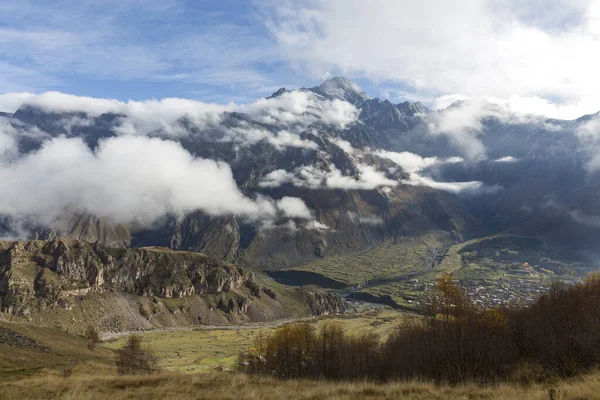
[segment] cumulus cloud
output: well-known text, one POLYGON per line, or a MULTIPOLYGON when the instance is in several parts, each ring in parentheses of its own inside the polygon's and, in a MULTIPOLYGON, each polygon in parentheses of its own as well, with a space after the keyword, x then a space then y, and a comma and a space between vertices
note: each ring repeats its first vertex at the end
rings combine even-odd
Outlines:
POLYGON ((253 220, 272 220, 280 216, 307 219, 312 217, 310 211, 300 199, 286 197, 277 202, 265 197, 250 198, 242 194, 234 181, 230 167, 226 163, 194 157, 174 141, 136 136, 120 136, 101 141, 97 149, 92 150, 79 138, 56 138, 45 142, 39 150, 14 159, 0 158, 0 174, 2 181, 0 188, 0 214, 9 215, 16 218, 34 218, 41 223, 49 224, 66 211, 84 213, 110 218, 116 222, 127 222, 150 223, 166 213, 181 214, 200 209, 210 215, 228 215, 233 214, 253 220))
POLYGON ((278 169, 269 173, 263 177, 259 184, 260 187, 270 188, 282 186, 283 184, 291 182, 294 178, 296 176, 292 173, 282 169, 278 169))
POLYGON ((433 98, 445 95, 508 99, 512 96, 519 96, 524 107, 546 113, 559 113, 572 116, 576 108, 578 115, 595 111, 600 101, 596 88, 600 85, 600 77, 597 73, 600 63, 596 49, 600 47, 600 0, 556 0, 545 2, 527 2, 483 0, 465 0, 458 8, 454 3, 431 0, 416 2, 389 0, 362 1, 356 0, 302 0, 294 2, 275 0, 260 6, 268 27, 279 44, 280 50, 292 63, 317 76, 323 76, 333 72, 365 77, 377 82, 400 82, 414 93, 433 98), (545 99, 556 99, 556 104, 545 99))
POLYGON ((312 213, 306 205, 301 199, 292 197, 284 197, 277 202, 277 206, 282 212, 285 217, 292 218, 308 219, 312 219, 312 213))

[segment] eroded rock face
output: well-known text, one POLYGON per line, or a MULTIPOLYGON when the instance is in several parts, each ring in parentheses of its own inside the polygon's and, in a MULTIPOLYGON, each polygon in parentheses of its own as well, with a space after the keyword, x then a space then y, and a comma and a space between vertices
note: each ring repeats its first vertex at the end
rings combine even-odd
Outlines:
POLYGON ((117 249, 74 240, 59 239, 50 241, 0 242, 0 303, 2 311, 27 315, 31 306, 45 307, 57 304, 61 299, 71 296, 80 296, 92 293, 119 292, 148 297, 177 298, 203 294, 214 294, 234 291, 243 287, 255 286, 253 273, 243 268, 221 262, 198 253, 178 252, 155 248, 133 249, 117 249))
POLYGON ((219 324, 267 321, 278 319, 342 313, 352 310, 349 304, 338 295, 326 292, 316 287, 274 289, 258 284, 253 273, 242 267, 225 263, 199 253, 174 251, 162 248, 121 249, 69 239, 58 239, 50 241, 0 242, 0 311, 24 317, 37 324, 54 326, 80 333, 88 324, 92 324, 102 331, 110 332, 203 324, 219 324))
POLYGON ((354 311, 353 306, 338 295, 333 293, 326 292, 315 286, 305 286, 298 289, 305 300, 312 314, 317 316, 335 314, 339 314, 354 311))

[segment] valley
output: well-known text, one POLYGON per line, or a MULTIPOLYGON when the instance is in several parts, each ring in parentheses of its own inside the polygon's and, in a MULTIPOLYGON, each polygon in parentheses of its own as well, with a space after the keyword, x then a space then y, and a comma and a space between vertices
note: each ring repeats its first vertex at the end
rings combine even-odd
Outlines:
POLYGON ((547 289, 553 280, 560 279, 566 282, 573 282, 596 270, 596 265, 583 258, 578 258, 547 246, 542 241, 532 238, 505 235, 475 239, 452 245, 444 245, 434 237, 387 241, 371 249, 356 254, 327 258, 301 266, 273 272, 272 276, 277 280, 290 284, 311 282, 322 287, 335 290, 347 297, 384 303, 394 307, 419 312, 428 289, 444 274, 450 274, 467 288, 472 300, 484 306, 515 306, 528 304, 547 289), (303 275, 303 272, 317 275, 303 275))

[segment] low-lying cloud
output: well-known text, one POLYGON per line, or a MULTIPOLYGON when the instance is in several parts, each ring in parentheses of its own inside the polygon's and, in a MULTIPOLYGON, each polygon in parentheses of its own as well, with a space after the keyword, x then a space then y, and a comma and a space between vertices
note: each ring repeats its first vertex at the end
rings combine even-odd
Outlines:
POLYGON ((312 214, 301 199, 286 197, 278 201, 263 197, 250 198, 241 193, 234 180, 231 169, 227 163, 194 157, 177 142, 155 138, 136 136, 120 136, 101 141, 96 149, 92 150, 79 138, 56 138, 45 142, 40 149, 15 159, 0 158, 0 173, 2 180, 0 187, 0 214, 9 215, 15 218, 32 218, 41 223, 48 225, 65 212, 79 212, 109 218, 116 222, 134 222, 147 224, 166 214, 181 215, 198 209, 210 215, 236 215, 255 221, 287 218, 312 219, 312 214))
POLYGON ((576 133, 581 144, 581 146, 587 157, 586 166, 589 172, 594 172, 600 170, 600 115, 597 114, 588 121, 577 128, 576 133))
POLYGON ((464 159, 457 157, 450 157, 445 159, 441 159, 437 157, 422 157, 416 154, 408 152, 401 152, 401 153, 386 151, 377 151, 376 154, 381 157, 389 159, 401 167, 409 174, 409 179, 402 182, 406 184, 416 186, 428 186, 434 189, 445 191, 456 194, 479 194, 492 193, 502 189, 498 186, 488 186, 479 181, 455 182, 439 182, 422 174, 427 168, 443 164, 448 164, 464 162, 464 159))
POLYGON ((358 171, 357 175, 346 175, 334 166, 330 165, 326 167, 313 165, 300 167, 291 172, 281 169, 273 171, 264 176, 258 186, 269 188, 281 186, 285 184, 291 184, 297 187, 304 187, 314 189, 334 189, 357 190, 370 190, 385 186, 395 186, 399 183, 389 178, 382 172, 378 170, 373 166, 360 163, 356 165, 358 171))
MULTIPOLYGON (((305 91, 290 91, 273 98, 264 98, 248 104, 236 104, 220 105, 185 99, 171 98, 156 100, 122 102, 117 100, 75 96, 57 92, 49 92, 37 95, 28 93, 11 93, 0 96, 0 111, 13 112, 24 105, 36 107, 48 112, 59 113, 83 113, 92 118, 107 113, 120 115, 115 131, 118 135, 157 135, 177 138, 191 133, 181 122, 184 118, 201 131, 212 129, 221 133, 218 140, 235 142, 240 145, 250 145, 264 139, 279 148, 286 147, 297 147, 313 149, 319 146, 309 140, 302 139, 298 136, 316 122, 343 129, 357 120, 358 110, 352 105, 344 101, 318 99, 314 93, 305 91), (237 113, 244 117, 233 125, 223 126, 222 122, 228 114, 237 113)), ((75 115, 62 126, 90 124, 88 120, 75 115)))

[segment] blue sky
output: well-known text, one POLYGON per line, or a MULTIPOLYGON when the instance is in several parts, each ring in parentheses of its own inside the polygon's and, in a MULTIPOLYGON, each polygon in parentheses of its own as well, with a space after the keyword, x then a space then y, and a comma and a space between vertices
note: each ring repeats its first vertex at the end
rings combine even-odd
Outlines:
POLYGON ((280 87, 312 86, 333 75, 344 75, 355 81, 370 95, 388 98, 393 101, 420 100, 431 106, 442 106, 457 98, 482 97, 517 105, 527 111, 556 116, 573 116, 599 109, 600 65, 600 0, 462 0, 458 8, 453 2, 394 0, 198 0, 80 0, 0 0, 0 93, 58 91, 83 96, 139 100, 151 98, 181 97, 219 103, 248 101, 271 93, 280 87))
MULTIPOLYGON (((0 1, 0 92, 40 92, 53 90, 85 96, 140 100, 149 98, 182 97, 220 103, 249 101, 272 93, 280 87, 299 87, 316 85, 336 71, 308 73, 303 67, 292 65, 283 55, 276 39, 267 27, 267 18, 257 3, 245 0, 197 1, 170 0, 158 1, 144 0, 58 1, 38 0, 0 1)), ((380 96, 383 90, 361 76, 355 76, 355 81, 373 96, 380 96)))
POLYGON ((200 98, 209 101, 221 101, 246 97, 251 93, 267 93, 283 81, 299 82, 300 78, 281 67, 281 61, 274 50, 274 42, 248 1, 150 1, 142 0, 126 1, 104 0, 100 1, 22 1, 2 2, 0 6, 0 44, 0 66, 2 91, 31 91, 58 90, 72 94, 123 99, 136 99, 172 97, 200 98))

